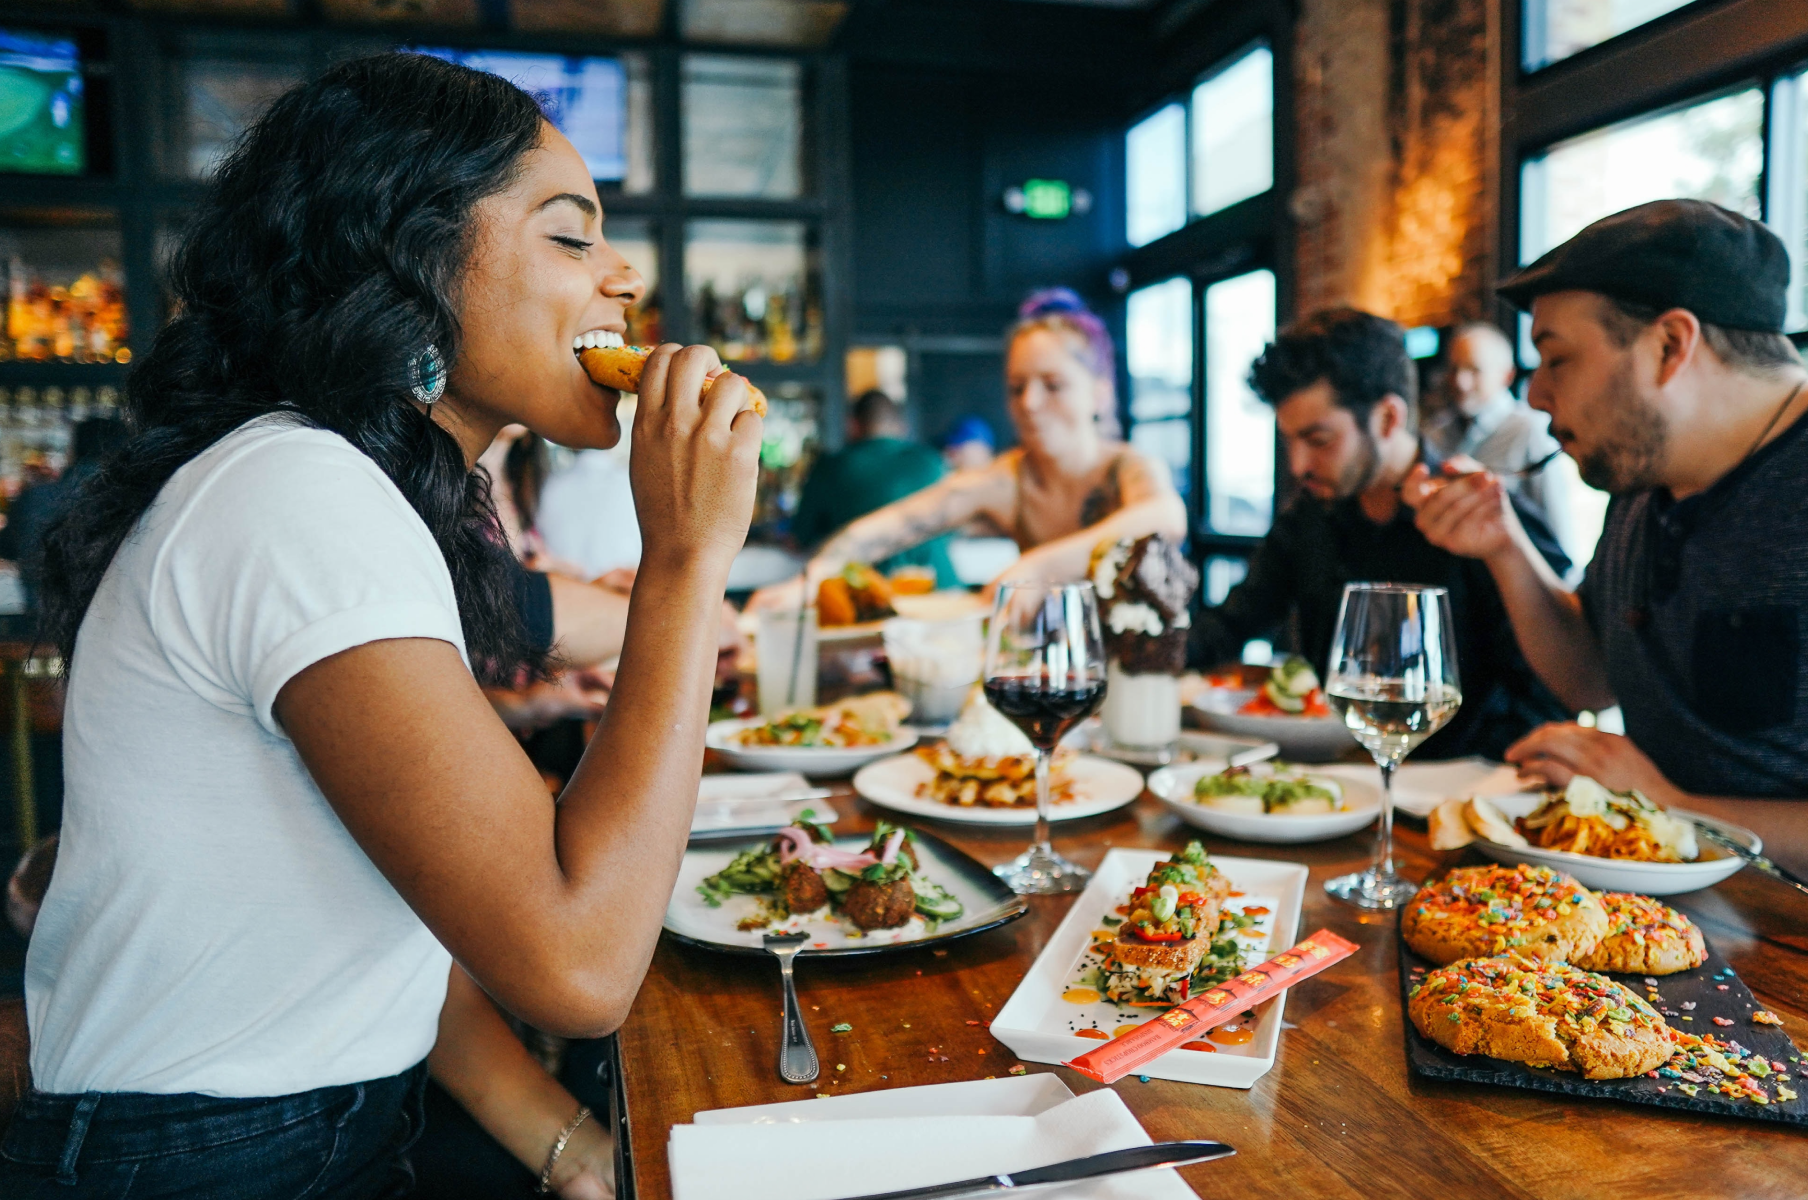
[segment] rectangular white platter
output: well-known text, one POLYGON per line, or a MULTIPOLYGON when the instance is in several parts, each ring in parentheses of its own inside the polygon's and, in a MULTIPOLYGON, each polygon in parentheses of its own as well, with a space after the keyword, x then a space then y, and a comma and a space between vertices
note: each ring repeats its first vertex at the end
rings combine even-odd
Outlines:
MULTIPOLYGON (((1166 1010, 1116 1005, 1108 1001, 1074 1005, 1062 996, 1099 956, 1092 952, 1092 934, 1145 879, 1154 864, 1171 856, 1168 850, 1112 849, 992 1024, 989 1031, 1023 1060, 1062 1064, 1101 1044, 1098 1039, 1079 1036, 1072 1030, 1089 1027, 1110 1032, 1120 1025, 1141 1024, 1166 1010)), ((1213 855, 1212 863, 1229 876, 1235 891, 1243 893, 1225 901, 1226 912, 1267 907, 1255 925, 1239 934, 1250 967, 1296 944, 1307 872, 1303 863, 1213 855)), ((1240 1046, 1219 1045, 1214 1052, 1176 1049, 1142 1067, 1137 1074, 1185 1082, 1247 1089, 1272 1068, 1278 1048, 1285 991, 1261 1008, 1253 1040, 1240 1046)))

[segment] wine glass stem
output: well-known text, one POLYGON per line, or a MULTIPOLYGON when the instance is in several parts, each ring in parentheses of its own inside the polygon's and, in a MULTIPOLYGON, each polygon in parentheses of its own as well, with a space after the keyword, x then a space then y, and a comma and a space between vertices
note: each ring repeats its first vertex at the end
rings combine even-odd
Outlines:
POLYGON ((1035 758, 1035 765, 1037 796, 1037 818, 1032 852, 1045 858, 1052 857, 1049 822, 1051 801, 1050 792, 1050 751, 1038 749, 1035 758))
POLYGON ((1392 852, 1392 829, 1394 805, 1393 788, 1393 778, 1397 764, 1390 760, 1378 762, 1382 780, 1382 799, 1379 830, 1373 872, 1378 879, 1389 879, 1395 874, 1392 852))

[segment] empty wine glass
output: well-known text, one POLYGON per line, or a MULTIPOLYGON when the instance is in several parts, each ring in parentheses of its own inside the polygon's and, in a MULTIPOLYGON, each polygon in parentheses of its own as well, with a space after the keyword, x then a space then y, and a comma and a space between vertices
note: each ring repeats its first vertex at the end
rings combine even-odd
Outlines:
POLYGON ((1329 880, 1325 886, 1328 893, 1362 909, 1391 909, 1413 896, 1418 886, 1396 875, 1392 856, 1393 774, 1406 755, 1456 714, 1461 698, 1448 594, 1443 588, 1383 583, 1352 583, 1345 587, 1330 657, 1326 696, 1356 740, 1367 749, 1382 772, 1382 804, 1375 860, 1368 869, 1329 880))
POLYGON ((1006 583, 999 585, 988 632, 984 690, 989 703, 1027 735, 1036 752, 1037 820, 1033 844, 1024 854, 994 870, 1015 892, 1026 894, 1064 893, 1082 889, 1091 873, 1055 853, 1050 844, 1050 756, 1064 735, 1100 707, 1106 693, 1106 665, 1096 597, 1091 584, 1006 583))

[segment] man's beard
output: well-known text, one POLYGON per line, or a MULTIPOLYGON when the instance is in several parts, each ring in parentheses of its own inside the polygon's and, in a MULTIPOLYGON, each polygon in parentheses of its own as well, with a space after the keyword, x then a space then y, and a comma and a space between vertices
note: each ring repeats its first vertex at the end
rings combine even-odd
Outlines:
POLYGON ((1361 442, 1361 453, 1336 480, 1334 495, 1323 503, 1330 505, 1346 500, 1367 490, 1374 482, 1381 469, 1381 460, 1378 441, 1368 429, 1359 427, 1358 432, 1361 442))
POLYGON ((1627 361, 1615 375, 1599 401, 1608 417, 1608 428, 1597 446, 1577 460, 1578 474, 1587 485, 1610 494, 1625 494, 1658 487, 1668 439, 1668 428, 1660 412, 1642 400, 1633 384, 1631 363, 1627 361))

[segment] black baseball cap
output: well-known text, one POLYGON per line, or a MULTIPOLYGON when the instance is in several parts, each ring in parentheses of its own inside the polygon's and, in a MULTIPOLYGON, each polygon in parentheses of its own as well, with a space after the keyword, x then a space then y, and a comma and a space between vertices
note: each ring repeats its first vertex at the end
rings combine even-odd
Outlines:
POLYGON ((1518 308, 1528 310, 1536 297, 1564 290, 1588 290, 1630 303, 1663 309, 1686 308, 1702 322, 1733 329, 1781 333, 1785 321, 1790 264, 1783 242, 1762 224, 1711 202, 1672 198, 1643 204, 1598 220, 1498 286, 1498 293, 1518 308))

